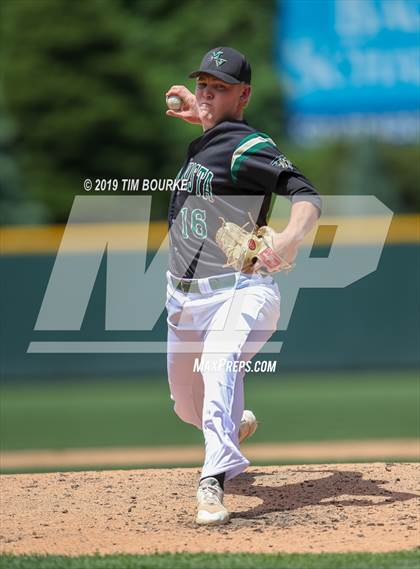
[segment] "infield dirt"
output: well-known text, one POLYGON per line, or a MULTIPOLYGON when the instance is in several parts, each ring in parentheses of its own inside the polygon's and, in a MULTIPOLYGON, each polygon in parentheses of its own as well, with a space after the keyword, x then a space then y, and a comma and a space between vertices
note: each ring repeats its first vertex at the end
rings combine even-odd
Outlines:
POLYGON ((230 523, 225 526, 210 528, 199 527, 194 523, 196 486, 199 475, 199 469, 142 470, 3 475, 1 482, 0 544, 2 553, 26 554, 31 553, 75 555, 99 553, 104 554, 122 553, 141 554, 160 552, 240 552, 264 553, 287 552, 384 552, 420 547, 419 503, 419 465, 414 463, 360 464, 254 467, 225 485, 225 504, 232 513, 230 523))

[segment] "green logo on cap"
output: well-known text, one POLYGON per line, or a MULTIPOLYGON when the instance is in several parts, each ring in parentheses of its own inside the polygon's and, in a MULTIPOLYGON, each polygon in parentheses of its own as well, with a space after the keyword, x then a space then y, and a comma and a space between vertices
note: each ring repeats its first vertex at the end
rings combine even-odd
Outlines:
POLYGON ((219 50, 220 51, 213 51, 212 54, 210 58, 210 62, 213 61, 214 61, 217 67, 219 67, 224 64, 227 60, 226 59, 222 59, 221 56, 223 55, 223 51, 219 50))

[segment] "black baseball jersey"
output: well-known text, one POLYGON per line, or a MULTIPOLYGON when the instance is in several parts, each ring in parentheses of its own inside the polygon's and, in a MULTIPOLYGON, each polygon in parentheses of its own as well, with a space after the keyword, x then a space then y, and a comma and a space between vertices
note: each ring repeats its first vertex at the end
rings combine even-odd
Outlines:
POLYGON ((286 196, 293 201, 311 201, 321 210, 321 200, 315 188, 278 149, 269 136, 254 129, 242 120, 229 120, 220 123, 206 131, 189 145, 187 157, 177 176, 177 188, 171 195, 168 219, 170 231, 170 246, 169 269, 172 274, 181 278, 200 278, 235 272, 231 267, 225 267, 226 257, 215 241, 215 234, 222 223, 221 218, 242 226, 248 223, 247 229, 252 230, 251 218, 258 226, 267 225, 267 216, 273 194, 286 196))

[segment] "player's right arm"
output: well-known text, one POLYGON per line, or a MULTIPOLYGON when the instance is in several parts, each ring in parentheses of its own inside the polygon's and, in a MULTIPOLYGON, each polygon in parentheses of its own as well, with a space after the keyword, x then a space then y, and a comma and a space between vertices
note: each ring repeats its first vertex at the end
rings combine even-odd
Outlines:
POLYGON ((184 86, 180 85, 174 85, 165 94, 166 97, 173 96, 177 96, 181 98, 183 102, 182 108, 178 111, 170 110, 166 110, 166 115, 172 117, 179 118, 191 124, 195 124, 202 125, 201 121, 195 95, 184 86))

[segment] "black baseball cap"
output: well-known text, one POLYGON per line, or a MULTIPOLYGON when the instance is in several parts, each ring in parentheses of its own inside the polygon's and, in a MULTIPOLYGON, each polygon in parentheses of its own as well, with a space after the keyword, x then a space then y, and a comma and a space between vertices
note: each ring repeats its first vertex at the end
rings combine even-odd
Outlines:
POLYGON ((198 76, 202 73, 206 73, 231 84, 238 84, 242 82, 249 84, 251 83, 251 68, 244 55, 232 48, 228 47, 216 47, 204 55, 199 69, 191 73, 188 77, 193 78, 198 76))

